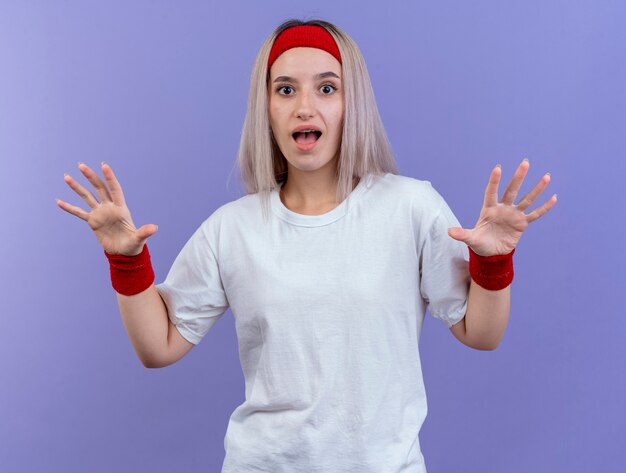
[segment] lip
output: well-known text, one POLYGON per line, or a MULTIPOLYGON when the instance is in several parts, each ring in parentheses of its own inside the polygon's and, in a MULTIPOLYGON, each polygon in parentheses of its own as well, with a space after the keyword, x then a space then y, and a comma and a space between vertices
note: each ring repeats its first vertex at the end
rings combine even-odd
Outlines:
POLYGON ((301 125, 292 130, 291 134, 293 135, 295 133, 305 130, 309 129, 313 130, 318 131, 321 133, 321 129, 318 127, 314 125, 309 125, 303 124, 305 125, 301 125))
POLYGON ((294 129, 293 129, 291 134, 292 140, 296 147, 302 152, 311 151, 317 144, 322 138, 323 134, 320 128, 314 125, 309 125, 303 124, 305 125, 300 125, 294 129), (320 134, 319 138, 314 142, 309 144, 301 144, 297 142, 293 138, 293 134, 304 130, 311 130, 318 131, 320 134))

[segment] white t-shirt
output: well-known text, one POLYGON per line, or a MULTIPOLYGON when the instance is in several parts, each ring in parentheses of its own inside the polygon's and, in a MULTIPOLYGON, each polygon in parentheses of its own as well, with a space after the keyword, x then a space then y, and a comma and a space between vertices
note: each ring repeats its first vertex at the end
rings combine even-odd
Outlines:
POLYGON ((422 473, 426 471, 418 436, 428 409, 417 348, 426 309, 449 327, 465 317, 469 282, 467 246, 447 236, 447 228, 460 225, 441 195, 426 181, 393 174, 364 176, 345 201, 325 214, 313 216, 295 213, 284 206, 276 189, 271 194, 271 221, 263 222, 259 194, 250 194, 222 206, 203 222, 182 249, 163 283, 156 286, 167 306, 170 318, 185 339, 196 345, 230 306, 235 321, 239 353, 245 384, 245 401, 231 414, 224 442, 226 452, 222 473, 264 472, 283 473, 422 473))

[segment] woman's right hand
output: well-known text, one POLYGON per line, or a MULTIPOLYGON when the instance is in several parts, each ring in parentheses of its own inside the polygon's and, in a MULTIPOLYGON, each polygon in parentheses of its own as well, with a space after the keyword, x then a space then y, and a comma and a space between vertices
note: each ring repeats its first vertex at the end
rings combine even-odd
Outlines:
POLYGON ((87 204, 91 208, 91 212, 86 212, 81 208, 56 198, 56 202, 59 207, 69 213, 87 222, 105 251, 110 254, 120 254, 128 256, 132 256, 140 254, 147 239, 156 232, 158 228, 155 224, 144 225, 138 229, 134 226, 130 212, 125 202, 123 191, 110 166, 102 162, 102 172, 109 186, 100 178, 98 174, 83 163, 79 163, 79 169, 94 187, 100 198, 100 203, 93 194, 70 176, 66 173, 64 180, 87 204))

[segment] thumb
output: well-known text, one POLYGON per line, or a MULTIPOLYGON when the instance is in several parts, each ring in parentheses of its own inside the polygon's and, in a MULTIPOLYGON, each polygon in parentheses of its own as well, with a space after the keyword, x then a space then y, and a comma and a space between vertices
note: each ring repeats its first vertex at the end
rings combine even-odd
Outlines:
POLYGON ((469 231, 466 230, 460 227, 453 227, 448 229, 448 235, 452 238, 459 241, 465 242, 469 237, 469 231))
POLYGON ((138 236, 141 240, 145 240, 157 232, 158 228, 158 226, 154 224, 148 224, 144 225, 138 229, 138 236))

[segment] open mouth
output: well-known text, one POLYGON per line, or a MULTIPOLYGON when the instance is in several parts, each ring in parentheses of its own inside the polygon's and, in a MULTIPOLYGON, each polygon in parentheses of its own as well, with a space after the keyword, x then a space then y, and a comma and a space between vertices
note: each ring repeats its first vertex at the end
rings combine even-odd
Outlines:
POLYGON ((321 137, 322 133, 316 130, 307 130, 299 132, 293 133, 292 136, 296 143, 305 145, 313 143, 317 141, 321 137))

